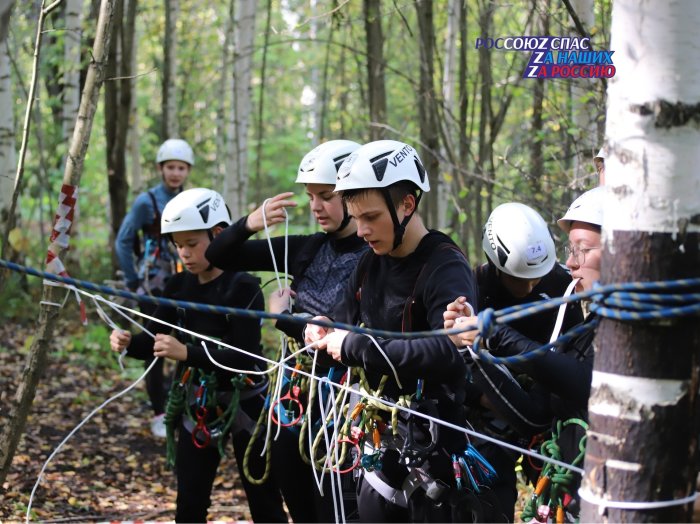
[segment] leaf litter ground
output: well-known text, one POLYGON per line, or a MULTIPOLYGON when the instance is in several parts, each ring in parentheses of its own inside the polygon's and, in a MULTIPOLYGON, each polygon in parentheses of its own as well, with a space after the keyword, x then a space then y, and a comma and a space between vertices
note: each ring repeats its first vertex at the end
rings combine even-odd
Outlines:
MULTIPOLYGON (((165 467, 165 442, 152 436, 149 425, 151 414, 144 388, 143 384, 111 403, 98 413, 71 438, 49 465, 32 503, 32 520, 47 522, 111 521, 128 520, 170 521, 174 519, 176 484, 174 473, 165 467)), ((93 350, 101 354, 102 358, 86 358, 84 352, 57 350, 75 347, 69 337, 58 335, 44 375, 39 385, 32 410, 9 472, 0 492, 0 522, 24 521, 31 491, 43 464, 56 447, 86 415, 105 400, 129 386, 143 372, 139 364, 125 377, 116 365, 116 355, 110 354, 107 338, 93 350)), ((5 424, 23 368, 32 328, 9 324, 0 327, 0 423, 5 424)), ((209 519, 213 521, 250 521, 250 514, 230 446, 229 454, 222 460, 213 490, 209 519)), ((64 325, 56 331, 65 332, 75 329, 64 325)))

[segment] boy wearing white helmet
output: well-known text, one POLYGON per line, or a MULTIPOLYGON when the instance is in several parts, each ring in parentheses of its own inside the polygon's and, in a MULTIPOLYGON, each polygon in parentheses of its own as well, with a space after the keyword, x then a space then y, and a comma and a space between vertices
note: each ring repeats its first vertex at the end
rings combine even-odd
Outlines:
MULTIPOLYGON (((555 245, 547 224, 537 211, 521 203, 506 203, 494 208, 483 229, 482 246, 489 261, 475 268, 479 292, 478 311, 490 308, 496 310, 562 296, 573 282, 570 273, 557 262, 555 245)), ((477 446, 499 473, 499 480, 494 489, 500 501, 499 512, 510 523, 514 518, 514 507, 517 496, 515 466, 518 455, 502 447, 484 441, 477 446)), ((501 393, 493 385, 513 379, 505 369, 482 362, 472 372, 474 387, 468 396, 469 407, 479 410, 481 402, 498 407, 501 393), (482 394, 488 399, 485 403, 482 394)), ((558 310, 551 309, 512 322, 508 325, 523 335, 542 344, 547 343, 555 328, 558 310)), ((515 432, 520 427, 507 424, 491 410, 481 410, 483 425, 503 439, 515 443, 519 437, 515 432)), ((571 303, 566 308, 560 330, 564 332, 583 321, 582 311, 578 303, 571 303)), ((464 298, 450 305, 444 315, 444 328, 455 328, 454 319, 469 314, 465 307, 460 307, 464 298)), ((459 345, 459 335, 452 335, 451 339, 459 345)))
MULTIPOLYGON (((177 194, 182 191, 182 187, 194 164, 194 154, 188 143, 181 139, 168 139, 160 147, 156 156, 156 167, 162 181, 156 186, 137 196, 130 210, 124 218, 118 232, 114 246, 116 255, 128 289, 144 294, 161 295, 167 280, 175 271, 175 257, 167 242, 160 234, 160 218, 166 204, 177 194)), ((146 378, 146 387, 154 414, 151 424, 151 430, 154 436, 165 438, 163 422, 165 406, 165 392, 162 362, 158 361, 146 378)), ((153 307, 149 304, 142 304, 141 309, 146 313, 152 313, 153 307)))
MULTIPOLYGON (((133 336, 128 332, 115 329, 109 338, 113 351, 127 350, 127 355, 150 362, 154 357, 169 358, 177 363, 176 381, 170 393, 166 425, 168 430, 168 459, 176 465, 178 493, 175 520, 179 522, 206 522, 213 483, 221 456, 228 440, 232 439, 237 463, 242 464, 250 436, 248 429, 237 422, 247 417, 256 421, 263 406, 268 381, 222 370, 211 363, 199 339, 178 330, 173 337, 169 326, 151 320, 146 328, 155 334, 155 341, 146 331, 133 336), (180 431, 177 444, 173 441, 176 427, 180 431)), ((226 271, 211 266, 204 254, 212 239, 231 223, 229 211, 221 195, 209 189, 197 188, 180 193, 165 206, 161 219, 161 233, 173 243, 187 271, 172 275, 162 295, 170 299, 237 308, 265 309, 258 279, 246 273, 226 271)), ((260 324, 258 320, 160 305, 152 315, 163 321, 215 339, 260 356, 260 324)), ((287 522, 278 489, 272 481, 256 487, 241 475, 253 520, 257 522, 287 522)), ((225 366, 238 369, 259 369, 257 358, 207 342, 207 348, 213 359, 225 366)), ((259 477, 266 466, 258 453, 253 453, 251 467, 259 477)))
MULTIPOLYGON (((363 145, 341 166, 336 186, 357 224, 357 233, 371 248, 351 277, 340 302, 330 314, 336 321, 385 330, 410 331, 436 329, 442 327, 442 311, 457 292, 477 302, 473 274, 464 255, 446 235, 426 228, 416 211, 422 193, 430 190, 428 176, 415 149, 408 144, 388 139, 363 145)), ((465 452, 466 442, 463 433, 435 424, 426 425, 420 417, 399 415, 398 428, 384 430, 377 452, 372 440, 373 429, 361 428, 369 438, 362 443, 364 453, 376 457, 378 465, 363 470, 358 493, 360 520, 365 522, 462 521, 473 508, 465 502, 468 493, 457 490, 450 455, 465 452), (396 431, 400 438, 391 438, 392 431, 396 431), (417 474, 421 480, 410 483, 417 474)), ((331 331, 308 323, 306 330, 306 343, 316 342, 318 348, 345 365, 360 368, 366 376, 367 393, 376 394, 395 402, 404 395, 413 395, 412 408, 461 426, 465 420, 462 405, 466 368, 461 356, 446 336, 415 339, 375 339, 381 351, 369 337, 336 329, 331 331)), ((372 417, 360 417, 368 424, 372 417)))
MULTIPOLYGON (((290 313, 303 316, 314 316, 325 312, 327 305, 338 301, 349 277, 367 248, 362 240, 355 235, 356 229, 355 222, 351 220, 339 195, 334 192, 338 168, 351 153, 360 147, 358 143, 348 140, 331 140, 316 147, 305 155, 299 166, 296 183, 303 184, 309 200, 310 209, 323 232, 310 235, 296 235, 271 238, 273 260, 267 240, 249 239, 253 234, 263 230, 265 218, 268 226, 285 222, 286 208, 295 206, 291 192, 277 195, 221 233, 206 252, 206 256, 215 266, 231 270, 270 271, 285 267, 285 253, 288 249, 288 274, 294 278, 290 288, 273 292, 269 300, 269 310, 274 313, 290 313)), ((335 519, 332 497, 316 497, 315 504, 309 502, 309 494, 318 493, 310 466, 303 461, 299 453, 299 439, 304 437, 299 430, 300 422, 282 430, 278 438, 273 442, 272 475, 280 486, 294 522, 331 521, 335 519)), ((278 319, 276 328, 299 342, 303 341, 302 324, 278 319)), ((345 500, 346 519, 351 518, 352 504, 345 500)), ((326 375, 328 367, 318 366, 317 373, 326 375)), ((332 493, 331 487, 327 484, 324 493, 332 493)), ((326 475, 324 483, 329 484, 331 479, 326 475)), ((339 368, 338 380, 343 373, 339 368)), ((314 416, 320 416, 316 408, 314 416)))
MULTIPOLYGON (((515 372, 528 374, 536 383, 528 392, 524 390, 514 381, 502 381, 498 386, 498 394, 487 395, 499 413, 524 435, 538 433, 543 425, 552 425, 556 428, 558 422, 589 419, 587 409, 591 383, 594 353, 593 344, 597 316, 591 314, 576 329, 582 328, 575 336, 552 351, 548 351, 537 358, 524 360, 509 366, 515 372)), ((600 277, 601 239, 604 188, 598 187, 583 194, 574 201, 558 224, 569 236, 566 264, 576 282, 576 291, 589 290, 600 277)), ((528 353, 543 345, 524 336, 509 326, 496 325, 488 339, 481 341, 495 356, 509 356, 528 353)), ((579 456, 581 443, 585 433, 581 424, 569 423, 557 432, 562 461, 571 463, 579 456)), ((579 510, 577 488, 580 479, 575 478, 566 482, 564 488, 571 496, 566 498, 564 510, 572 515, 566 518, 575 518, 579 510)), ((476 335, 475 329, 451 338, 458 347, 472 344, 476 335)), ((455 301, 447 308, 445 327, 453 325, 454 317, 447 314, 459 311, 459 302, 455 301)), ((549 507, 552 512, 561 501, 548 499, 544 496, 542 508, 549 507)), ((492 366, 481 365, 478 371, 485 376, 493 377, 492 366)), ((543 510, 536 507, 529 509, 526 520, 543 510)), ((540 513, 538 519, 547 518, 540 513)))

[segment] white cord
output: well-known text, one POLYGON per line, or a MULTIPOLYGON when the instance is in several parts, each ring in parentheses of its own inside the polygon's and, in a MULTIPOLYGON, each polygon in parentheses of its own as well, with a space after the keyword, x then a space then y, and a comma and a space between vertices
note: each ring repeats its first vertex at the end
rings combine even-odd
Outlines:
POLYGON ((698 491, 681 499, 674 499, 662 501, 637 502, 619 501, 614 501, 602 498, 594 494, 589 490, 582 487, 578 491, 580 498, 591 504, 599 506, 599 512, 602 516, 606 508, 630 510, 644 510, 657 509, 688 504, 694 502, 698 496, 698 491))
POLYGON ((29 522, 32 504, 35 493, 42 479, 44 473, 49 463, 58 453, 70 438, 94 415, 104 407, 116 399, 122 396, 128 392, 141 382, 150 371, 158 360, 158 358, 154 358, 150 365, 138 379, 125 389, 110 398, 91 411, 61 442, 55 449, 47 459, 41 469, 30 495, 27 507, 25 522, 29 522))
POLYGON ((404 389, 398 377, 398 374, 393 364, 388 357, 384 351, 373 336, 365 333, 365 334, 374 344, 385 359, 391 369, 397 384, 400 389, 404 389))
MULTIPOLYGON (((549 341, 551 343, 555 341, 558 337, 561 330, 564 318, 568 305, 569 304, 565 302, 560 305, 558 311, 557 317, 553 331, 549 341)), ((564 294, 563 293, 562 298, 568 297, 573 291, 580 278, 575 278, 567 287, 564 294)))

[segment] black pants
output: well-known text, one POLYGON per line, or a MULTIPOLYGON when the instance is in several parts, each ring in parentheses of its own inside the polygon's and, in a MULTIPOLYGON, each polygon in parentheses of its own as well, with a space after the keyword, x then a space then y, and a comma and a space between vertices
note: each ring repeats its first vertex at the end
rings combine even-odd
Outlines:
MULTIPOLYGON (((310 465, 302 460, 299 450, 299 437, 298 432, 291 429, 281 428, 278 438, 272 442, 272 479, 280 489, 292 519, 295 523, 312 522, 320 522, 314 503, 314 493, 318 491, 310 465)), ((277 428, 273 425, 272 430, 274 439, 277 428)))
MULTIPOLYGON (((166 400, 167 400, 168 390, 164 380, 164 359, 161 358, 156 362, 151 370, 145 377, 146 390, 155 416, 165 412, 166 400)), ((140 310, 145 314, 152 316, 158 306, 154 304, 144 302, 140 304, 140 310)), ((148 360, 143 363, 146 370, 151 363, 152 360, 148 360)), ((154 289, 153 296, 160 296, 160 292, 154 289)), ((145 322, 147 319, 140 318, 145 322)))
MULTIPOLYGON (((176 461, 177 486, 177 499, 176 522, 206 522, 208 510, 211 503, 210 495, 220 458, 217 446, 213 445, 203 449, 197 448, 192 441, 191 434, 181 426, 179 433, 176 461)), ((235 456, 251 513, 254 522, 288 522, 287 517, 284 511, 279 490, 274 478, 269 478, 263 485, 252 485, 242 472, 244 455, 251 435, 245 430, 233 434, 232 438, 235 456)), ((265 464, 265 457, 260 457, 260 449, 253 449, 250 456, 249 467, 254 477, 259 478, 263 475, 265 464)), ((241 406, 252 419, 256 421, 263 401, 257 398, 241 402, 241 406)))

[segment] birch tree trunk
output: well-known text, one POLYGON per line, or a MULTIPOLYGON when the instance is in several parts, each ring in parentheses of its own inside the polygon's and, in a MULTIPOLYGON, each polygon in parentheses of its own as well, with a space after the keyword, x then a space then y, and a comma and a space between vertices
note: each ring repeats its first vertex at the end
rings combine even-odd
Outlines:
POLYGON ((233 100, 227 140, 230 145, 227 149, 227 177, 225 183, 225 198, 230 207, 233 216, 240 216, 246 212, 249 173, 248 160, 248 131, 252 101, 252 62, 255 31, 255 22, 256 4, 255 0, 239 0, 235 2, 234 17, 234 54, 232 71, 233 75, 233 88, 232 92, 233 100))
MULTIPOLYGON (((606 185, 607 193, 603 231, 602 282, 667 280, 700 276, 700 171, 700 131, 697 121, 700 104, 700 66, 693 51, 700 47, 700 3, 690 0, 665 3, 618 0, 613 4, 611 49, 615 51, 616 76, 608 82, 606 185)), ((582 522, 689 522, 691 505, 673 505, 652 509, 620 509, 614 502, 676 501, 694 493, 698 444, 698 383, 700 375, 700 325, 696 318, 628 323, 605 319, 599 326, 589 408, 590 424, 582 489, 582 522), (608 499, 602 511, 597 499, 608 499)))
POLYGON ((14 101, 12 94, 11 65, 7 40, 9 31, 9 26, 14 0, 10 1, 0 1, 0 223, 6 223, 10 211, 13 188, 13 183, 16 154, 15 153, 15 136, 13 111, 14 101))
MULTIPOLYGON (((59 311, 57 307, 47 304, 59 301, 58 295, 64 293, 51 286, 44 286, 41 307, 35 334, 7 421, 0 431, 0 486, 3 483, 9 470, 16 448, 25 426, 27 417, 33 402, 39 380, 46 366, 48 353, 54 340, 54 331, 59 311)), ((81 178, 85 156, 89 143, 91 129, 98 102, 99 93, 104 77, 104 64, 109 47, 112 16, 115 0, 101 0, 95 40, 91 55, 91 59, 80 103, 79 112, 65 165, 63 180, 64 189, 74 188, 73 198, 77 198, 77 191, 81 178)), ((47 265, 61 259, 67 250, 70 233, 70 226, 64 227, 56 225, 50 240, 49 255, 53 254, 56 258, 52 261, 51 256, 47 256, 47 265)), ((61 199, 57 208, 57 217, 63 214, 62 208, 68 205, 68 197, 61 199)))
POLYGON ((178 115, 177 108, 177 76, 178 72, 177 59, 177 44, 178 40, 177 23, 179 16, 179 0, 164 0, 165 20, 164 48, 162 90, 162 140, 170 138, 179 137, 178 115))
POLYGON ((80 99, 80 67, 83 12, 84 0, 66 0, 65 9, 65 20, 66 28, 64 42, 63 87, 62 136, 67 140, 71 137, 77 116, 80 99))

